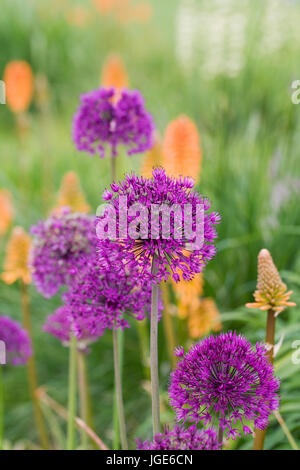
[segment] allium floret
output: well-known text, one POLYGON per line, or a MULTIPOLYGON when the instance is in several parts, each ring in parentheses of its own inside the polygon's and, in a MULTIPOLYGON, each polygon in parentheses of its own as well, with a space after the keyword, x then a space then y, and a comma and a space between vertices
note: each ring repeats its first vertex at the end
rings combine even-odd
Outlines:
MULTIPOLYGON (((116 235, 115 242, 119 245, 128 266, 132 266, 139 272, 142 280, 148 279, 158 282, 166 280, 171 276, 177 282, 181 279, 190 280, 197 273, 201 272, 207 264, 216 254, 216 250, 214 242, 217 236, 215 225, 221 221, 218 213, 209 211, 211 205, 208 199, 193 190, 194 184, 193 180, 185 177, 175 178, 167 176, 163 168, 158 167, 153 170, 151 179, 140 177, 135 174, 127 175, 123 181, 111 184, 111 190, 106 190, 103 196, 116 215, 116 235), (202 244, 195 244, 191 249, 191 242, 194 242, 201 230, 202 244), (165 224, 167 219, 163 218, 160 207, 165 210, 165 214, 170 210, 169 223, 165 224), (137 222, 137 218, 143 213, 147 217, 146 224, 137 222), (200 205, 203 216, 201 226, 197 216, 200 205), (129 231, 136 222, 136 235, 129 231), (125 232, 120 228, 127 224, 125 232), (155 269, 151 266, 154 259, 155 269), (137 205, 143 209, 136 210, 137 205), (187 229, 188 224, 191 230, 187 229)), ((101 257, 111 246, 111 240, 101 240, 99 251, 101 257)), ((107 217, 107 212, 98 217, 98 224, 104 223, 107 217)))
POLYGON ((214 429, 199 429, 194 425, 187 428, 177 425, 173 429, 165 428, 164 432, 155 435, 153 441, 142 441, 141 439, 137 439, 137 449, 140 450, 218 450, 220 446, 219 446, 216 433, 214 429))
POLYGON ((267 426, 270 413, 278 408, 279 403, 278 394, 279 383, 274 375, 273 368, 266 355, 267 351, 264 345, 258 343, 251 345, 246 338, 233 332, 229 332, 215 336, 210 336, 192 347, 178 363, 176 368, 171 372, 169 391, 170 404, 176 410, 177 420, 200 422, 220 427, 230 437, 234 439, 240 435, 240 427, 242 428, 244 434, 252 433, 253 424, 256 428, 263 429, 267 426))
MULTIPOLYGON (((64 346, 69 346, 71 335, 75 333, 75 329, 72 316, 70 312, 70 308, 68 305, 64 305, 56 309, 54 313, 48 316, 44 325, 43 330, 48 333, 59 339, 64 346)), ((88 352, 88 345, 96 341, 100 335, 104 333, 104 328, 101 333, 100 329, 97 336, 93 336, 82 327, 80 330, 81 334, 80 340, 77 344, 78 349, 84 352, 88 352)), ((81 322, 78 319, 77 323, 81 322)))
POLYGON ((32 273, 32 277, 38 291, 42 293, 45 297, 50 297, 57 293, 61 286, 68 286, 73 280, 74 272, 84 266, 88 257, 93 256, 96 251, 96 244, 95 217, 84 214, 71 212, 67 207, 60 212, 52 215, 47 219, 41 221, 30 229, 34 237, 30 258, 30 262, 32 273))
POLYGON ((115 98, 119 92, 113 88, 103 88, 103 87, 84 94, 80 98, 81 103, 74 117, 72 133, 74 143, 79 151, 86 151, 92 155, 99 154, 101 158, 105 157, 108 148, 113 158, 118 154, 118 145, 124 145, 127 149, 128 155, 143 152, 152 147, 153 121, 152 116, 146 111, 143 98, 141 94, 138 90, 122 90, 120 98, 116 100, 115 98))
POLYGON ((26 330, 22 328, 19 323, 6 316, 0 316, 0 341, 4 341, 6 360, 7 362, 13 365, 20 365, 25 364, 32 354, 32 350, 31 343, 29 336, 26 330))
POLYGON ((144 282, 143 289, 137 282, 137 273, 127 267, 122 258, 122 252, 117 244, 113 244, 107 252, 101 263, 96 256, 88 261, 84 269, 78 270, 69 289, 62 297, 68 306, 74 323, 75 333, 78 338, 87 333, 93 336, 99 336, 107 329, 119 328, 123 329, 130 326, 128 321, 130 317, 140 320, 149 315, 151 299, 151 285, 144 282))

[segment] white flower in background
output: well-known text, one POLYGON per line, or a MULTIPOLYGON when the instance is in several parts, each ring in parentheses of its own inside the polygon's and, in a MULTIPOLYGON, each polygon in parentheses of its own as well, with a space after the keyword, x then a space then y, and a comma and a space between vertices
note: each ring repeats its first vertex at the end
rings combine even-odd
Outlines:
POLYGON ((197 9, 194 0, 182 0, 180 3, 176 16, 176 47, 175 53, 178 60, 185 72, 189 72, 193 67, 195 60, 194 54, 195 50, 197 27, 197 9))
POLYGON ((261 30, 262 30, 262 38, 260 44, 260 52, 264 54, 270 54, 281 48, 288 36, 289 32, 288 25, 290 12, 286 1, 280 0, 265 0, 265 7, 261 30))
POLYGON ((177 59, 186 72, 190 72, 194 69, 200 67, 203 72, 203 77, 210 78, 219 75, 236 76, 244 66, 250 53, 255 59, 257 54, 263 55, 276 53, 287 41, 294 41, 299 35, 300 8, 299 4, 288 0, 264 0, 264 2, 252 0, 203 0, 199 1, 191 0, 181 0, 176 14, 176 40, 175 51, 177 59))

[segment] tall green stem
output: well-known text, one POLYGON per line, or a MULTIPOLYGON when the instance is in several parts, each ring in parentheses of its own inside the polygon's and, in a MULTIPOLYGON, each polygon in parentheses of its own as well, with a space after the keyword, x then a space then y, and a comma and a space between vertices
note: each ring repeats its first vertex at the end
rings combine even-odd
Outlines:
MULTIPOLYGON (((271 309, 267 313, 266 336, 266 343, 269 345, 268 358, 269 361, 272 365, 274 361, 274 353, 275 331, 275 320, 276 322, 275 312, 271 309)), ((254 441, 253 450, 263 450, 266 433, 267 429, 262 430, 255 428, 255 436, 254 441)))
POLYGON ((119 429, 122 448, 123 450, 127 450, 128 446, 126 432, 125 418, 123 401, 122 386, 121 374, 120 370, 119 351, 117 330, 113 328, 113 350, 114 360, 115 382, 115 387, 117 402, 118 413, 119 429))
MULTIPOLYGON (((152 407, 152 409, 153 436, 160 432, 160 411, 159 388, 158 360, 158 306, 159 286, 153 282, 152 286, 151 303, 151 313, 150 336, 150 356, 151 378, 152 407)), ((155 273, 156 272, 155 261, 154 257, 152 267, 152 272, 155 273)))
POLYGON ((4 449, 3 448, 4 425, 4 390, 2 365, 0 365, 0 450, 4 449))
POLYGON ((36 372, 35 357, 33 343, 33 339, 31 323, 31 317, 29 297, 27 286, 22 280, 20 286, 21 294, 21 298, 23 321, 23 326, 27 331, 31 339, 32 345, 32 355, 27 362, 27 369, 30 392, 32 402, 34 411, 35 422, 40 439, 42 445, 44 449, 49 449, 49 441, 47 432, 42 412, 39 401, 36 395, 36 390, 38 389, 37 370, 36 372))
POLYGON ((67 438, 67 450, 75 450, 75 428, 76 406, 76 380, 77 372, 76 368, 77 350, 77 342, 76 338, 73 334, 70 341, 69 354, 69 385, 68 408, 68 415, 67 438))

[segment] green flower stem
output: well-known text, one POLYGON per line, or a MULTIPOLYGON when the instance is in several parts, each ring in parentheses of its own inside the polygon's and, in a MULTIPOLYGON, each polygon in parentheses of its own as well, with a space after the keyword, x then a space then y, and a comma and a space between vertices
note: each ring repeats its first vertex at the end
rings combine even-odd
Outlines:
POLYGON ((117 330, 113 328, 113 352, 114 360, 115 382, 115 389, 117 405, 120 437, 122 448, 123 450, 127 450, 128 446, 126 432, 125 418, 123 401, 122 388, 122 383, 120 367, 119 344, 117 330))
POLYGON ((69 352, 69 387, 68 394, 68 415, 67 438, 67 450, 75 450, 75 428, 76 406, 76 394, 77 388, 76 384, 77 368, 77 342, 76 338, 73 334, 70 341, 69 352))

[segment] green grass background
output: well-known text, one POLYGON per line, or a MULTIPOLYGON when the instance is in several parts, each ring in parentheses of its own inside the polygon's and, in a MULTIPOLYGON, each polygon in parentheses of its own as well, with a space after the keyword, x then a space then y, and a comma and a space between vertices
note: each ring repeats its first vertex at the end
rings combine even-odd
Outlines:
MULTIPOLYGON (((196 121, 201 137, 203 149, 203 168, 198 189, 213 200, 213 208, 220 211, 223 221, 219 228, 218 254, 205 271, 205 295, 214 297, 221 312, 225 330, 236 328, 252 341, 264 339, 265 313, 247 309, 242 305, 251 300, 256 281, 257 253, 263 246, 270 250, 284 280, 294 291, 293 300, 300 304, 300 215, 299 192, 293 190, 291 180, 300 182, 300 107, 291 103, 291 82, 300 77, 300 40, 291 36, 277 52, 269 56, 258 56, 257 49, 260 40, 257 30, 257 19, 263 2, 245 2, 250 24, 245 52, 245 66, 235 78, 229 78, 224 75, 211 78, 204 73, 201 55, 195 54, 193 68, 187 75, 175 56, 175 20, 179 0, 152 0, 153 18, 149 24, 120 25, 114 18, 93 14, 87 28, 77 28, 67 22, 64 14, 70 5, 82 4, 91 9, 90 1, 74 2, 2 0, 0 20, 0 76, 8 60, 19 59, 29 60, 35 73, 45 73, 50 83, 50 109, 46 122, 41 119, 35 101, 29 111, 31 126, 28 138, 23 142, 17 140, 14 117, 6 106, 0 106, 0 187, 12 191, 16 210, 15 223, 27 229, 47 214, 53 205, 62 176, 68 170, 77 171, 88 200, 94 212, 101 199, 101 194, 110 181, 108 161, 77 153, 70 138, 72 116, 78 103, 79 94, 98 86, 101 67, 109 52, 118 52, 126 63, 132 87, 141 90, 161 134, 170 120, 184 112, 196 121), (280 184, 291 190, 288 198, 283 201, 279 211, 275 212, 272 194, 280 195, 280 184), (271 172, 272 163, 277 162, 276 174, 271 172)), ((67 397, 67 377, 68 351, 53 338, 40 330, 46 318, 60 303, 59 295, 50 300, 43 299, 31 285, 32 311, 40 383, 46 385, 50 395, 65 405, 67 397)), ((300 311, 298 306, 281 314, 277 324, 277 340, 284 334, 283 345, 275 362, 281 381, 281 412, 296 440, 300 445, 300 366, 291 362, 293 340, 300 339, 300 311)), ((124 361, 124 396, 131 447, 138 436, 146 437, 151 435, 150 397, 143 387, 144 373, 140 358, 140 346, 135 324, 126 332, 124 361)), ((96 431, 110 447, 112 437, 112 404, 113 398, 112 339, 109 331, 91 349, 88 362, 96 431)), ((14 446, 19 440, 29 446, 36 441, 24 367, 5 369, 6 405, 6 437, 14 446)), ((18 285, 8 286, 0 283, 0 313, 20 320, 20 307, 18 285)), ((272 417, 265 448, 286 449, 291 448, 280 427, 272 417)), ((170 366, 161 327, 160 332, 160 368, 162 393, 165 399, 170 366)), ((122 154, 119 176, 126 170, 139 170, 142 155, 129 158, 122 154)), ((251 448, 251 438, 230 444, 238 448, 251 448)), ((168 424, 174 417, 167 406, 162 419, 168 424)), ((175 319, 175 325, 180 335, 184 336, 186 326, 175 319)), ((3 258, 6 238, 0 240, 1 258, 3 258)), ((57 445, 63 445, 56 430, 57 445)), ((299 16, 300 5, 295 7, 299 16)))

